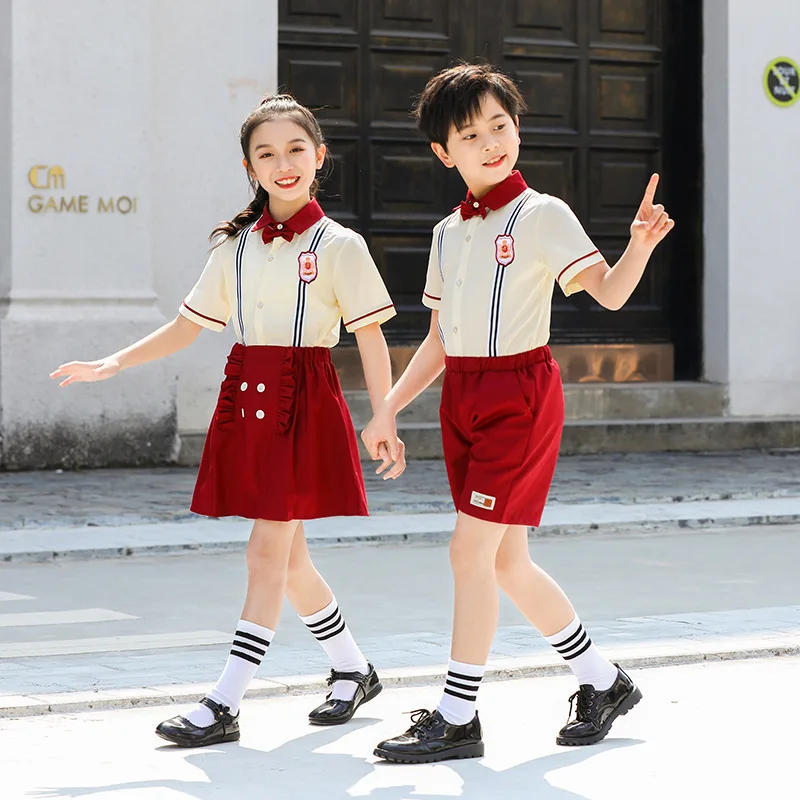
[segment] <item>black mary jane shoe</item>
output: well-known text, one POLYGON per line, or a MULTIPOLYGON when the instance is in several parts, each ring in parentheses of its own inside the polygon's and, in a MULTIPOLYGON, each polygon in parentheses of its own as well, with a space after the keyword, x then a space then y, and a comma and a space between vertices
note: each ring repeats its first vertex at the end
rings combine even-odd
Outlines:
POLYGON ((577 701, 574 717, 560 731, 556 739, 557 745, 572 746, 590 745, 601 741, 608 734, 615 719, 631 710, 642 698, 642 694, 630 678, 617 664, 618 675, 613 685, 607 691, 599 691, 590 685, 581 685, 578 691, 570 697, 570 718, 573 713, 573 702, 577 701))
POLYGON ((204 697, 200 702, 211 710, 214 715, 214 722, 206 727, 199 727, 182 716, 176 716, 159 724, 156 729, 156 734, 162 738, 181 747, 202 747, 227 742, 240 740, 239 715, 231 716, 229 708, 204 697))
POLYGON ((339 672, 333 669, 326 683, 330 686, 339 680, 353 681, 357 683, 355 694, 352 700, 331 699, 331 692, 326 696, 326 701, 309 713, 309 723, 316 725, 336 725, 348 722, 353 716, 359 706, 377 696, 382 690, 382 685, 372 664, 368 664, 369 671, 365 674, 357 672, 339 672))
POLYGON ((454 759, 483 757, 484 753, 481 725, 477 713, 471 722, 464 725, 454 725, 447 722, 438 710, 432 713, 424 708, 411 713, 413 724, 405 734, 379 743, 373 754, 385 760, 402 763, 426 763, 454 759))

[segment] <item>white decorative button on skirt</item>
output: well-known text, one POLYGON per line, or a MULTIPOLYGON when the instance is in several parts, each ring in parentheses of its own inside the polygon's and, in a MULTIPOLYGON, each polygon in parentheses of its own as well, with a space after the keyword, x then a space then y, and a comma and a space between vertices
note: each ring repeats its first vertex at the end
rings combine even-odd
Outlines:
POLYGON ((260 409, 256 411, 256 417, 259 419, 263 419, 265 415, 264 411, 260 409))
POLYGON ((248 388, 248 384, 245 380, 245 382, 242 382, 240 388, 243 392, 245 390, 248 388))
POLYGON ((264 383, 261 383, 256 386, 258 392, 264 392, 266 387, 264 383))

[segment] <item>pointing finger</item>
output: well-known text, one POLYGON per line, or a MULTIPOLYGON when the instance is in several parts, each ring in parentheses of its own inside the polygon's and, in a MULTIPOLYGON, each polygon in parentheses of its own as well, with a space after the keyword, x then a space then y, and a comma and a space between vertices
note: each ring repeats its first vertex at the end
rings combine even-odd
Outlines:
POLYGON ((646 188, 643 200, 643 204, 652 204, 655 197, 656 191, 659 181, 660 176, 655 172, 651 177, 646 188))

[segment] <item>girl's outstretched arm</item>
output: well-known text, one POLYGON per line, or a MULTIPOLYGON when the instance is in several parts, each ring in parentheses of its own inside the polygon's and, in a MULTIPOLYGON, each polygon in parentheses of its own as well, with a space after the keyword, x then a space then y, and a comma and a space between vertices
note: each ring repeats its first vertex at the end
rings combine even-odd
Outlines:
POLYGON ((438 332, 438 311, 432 311, 430 327, 428 334, 414 355, 405 371, 391 390, 383 403, 376 411, 372 420, 362 433, 361 438, 368 450, 372 453, 377 444, 390 436, 392 431, 396 431, 396 415, 434 381, 441 373, 445 365, 445 353, 438 332))
POLYGON ((179 314, 176 318, 142 339, 126 348, 99 360, 90 362, 73 361, 63 364, 50 374, 51 379, 65 378, 60 383, 60 387, 75 382, 89 382, 103 380, 112 377, 124 369, 160 359, 185 348, 195 340, 203 328, 179 314))
MULTIPOLYGON (((379 323, 374 323, 355 330, 355 334, 362 362, 365 379, 371 402, 373 416, 379 411, 392 387, 391 364, 387 346, 379 323)), ((397 437, 396 424, 387 434, 385 438, 375 442, 368 450, 373 460, 381 459, 384 463, 377 469, 378 475, 391 467, 384 477, 386 479, 398 477, 405 470, 405 444, 397 437)))

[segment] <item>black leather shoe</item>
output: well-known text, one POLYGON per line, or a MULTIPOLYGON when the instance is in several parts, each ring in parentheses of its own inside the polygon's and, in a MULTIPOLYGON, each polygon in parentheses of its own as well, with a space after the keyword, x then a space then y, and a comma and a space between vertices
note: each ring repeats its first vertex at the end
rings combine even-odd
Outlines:
POLYGON ((454 759, 483 757, 484 753, 481 725, 477 713, 471 722, 464 725, 455 725, 448 723, 438 711, 430 712, 423 708, 412 713, 413 725, 406 733, 398 737, 381 742, 374 751, 375 755, 386 760, 403 763, 426 763, 454 759))
POLYGON ((382 685, 372 664, 368 664, 369 669, 366 674, 355 672, 338 672, 333 669, 327 683, 330 687, 338 680, 354 681, 358 684, 352 700, 331 699, 331 692, 326 696, 326 701, 309 713, 309 723, 317 725, 336 725, 348 722, 353 716, 359 706, 377 696, 382 690, 382 685))
POLYGON ((612 687, 605 691, 599 691, 590 685, 581 685, 578 691, 570 697, 570 717, 573 712, 573 701, 577 700, 575 718, 560 730, 556 740, 558 745, 590 745, 601 741, 608 733, 615 719, 631 710, 642 698, 642 694, 629 677, 617 664, 618 676, 612 687))
POLYGON ((202 747, 227 742, 240 740, 239 713, 235 717, 230 714, 230 708, 219 704, 205 697, 199 702, 207 707, 214 713, 215 721, 207 727, 200 727, 181 716, 174 717, 159 724, 156 729, 156 734, 167 741, 182 747, 202 747))

